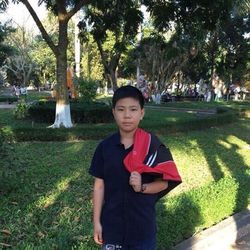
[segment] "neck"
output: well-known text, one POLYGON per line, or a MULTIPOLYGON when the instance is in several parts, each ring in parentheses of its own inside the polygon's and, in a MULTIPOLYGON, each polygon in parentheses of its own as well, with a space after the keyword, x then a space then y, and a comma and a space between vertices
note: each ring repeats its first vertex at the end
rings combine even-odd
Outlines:
POLYGON ((127 148, 131 146, 134 142, 134 134, 136 130, 129 132, 120 131, 120 136, 121 140, 120 138, 122 144, 124 144, 124 147, 127 148))
POLYGON ((134 133, 135 135, 136 130, 135 130, 129 132, 125 132, 120 130, 120 133, 121 139, 133 139, 134 137, 134 133))

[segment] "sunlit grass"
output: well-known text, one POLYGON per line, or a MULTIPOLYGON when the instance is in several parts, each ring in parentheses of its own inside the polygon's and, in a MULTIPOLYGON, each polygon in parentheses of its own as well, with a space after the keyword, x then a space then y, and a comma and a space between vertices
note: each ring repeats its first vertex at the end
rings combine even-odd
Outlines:
POLYGON ((232 124, 222 128, 212 128, 205 131, 204 133, 200 132, 189 132, 188 136, 181 133, 175 136, 162 136, 164 143, 169 146, 172 151, 175 160, 184 180, 183 184, 173 191, 172 195, 179 192, 203 185, 211 181, 216 180, 224 176, 230 175, 235 176, 242 172, 245 173, 246 169, 250 169, 250 136, 249 119, 245 119, 247 120, 232 124))
POLYGON ((36 100, 42 99, 48 97, 52 96, 51 95, 51 91, 39 91, 41 92, 34 90, 28 90, 27 99, 28 103, 29 102, 36 100))
POLYGON ((220 139, 216 142, 218 142, 218 144, 228 149, 231 149, 232 145, 228 142, 220 139))
POLYGON ((40 208, 44 207, 45 208, 54 204, 54 203, 58 198, 60 194, 64 192, 69 188, 70 182, 76 179, 81 175, 79 174, 81 173, 77 172, 72 174, 70 175, 72 176, 64 178, 57 183, 56 182, 55 188, 47 193, 42 197, 41 197, 36 201, 35 205, 40 208))

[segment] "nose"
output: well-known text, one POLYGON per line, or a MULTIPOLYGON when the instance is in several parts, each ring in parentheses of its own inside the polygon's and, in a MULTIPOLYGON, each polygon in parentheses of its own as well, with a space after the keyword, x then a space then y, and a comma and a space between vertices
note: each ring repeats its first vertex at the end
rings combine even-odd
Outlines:
POLYGON ((130 118, 131 114, 129 110, 125 110, 124 116, 126 117, 124 118, 130 118))

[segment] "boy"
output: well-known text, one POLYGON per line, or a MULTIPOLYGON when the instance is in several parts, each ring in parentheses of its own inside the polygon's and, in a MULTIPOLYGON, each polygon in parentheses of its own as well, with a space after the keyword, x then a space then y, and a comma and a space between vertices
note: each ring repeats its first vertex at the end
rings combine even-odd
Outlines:
POLYGON ((144 115, 144 99, 142 93, 137 88, 130 86, 123 86, 115 91, 112 101, 113 109, 113 114, 118 127, 119 131, 104 140, 97 146, 90 168, 89 173, 95 177, 93 197, 93 209, 94 239, 96 243, 102 245, 102 250, 106 249, 111 250, 119 249, 126 250, 156 250, 156 234, 155 205, 156 201, 176 186, 182 182, 172 158, 170 151, 160 142, 156 136, 138 128, 140 121, 144 115))

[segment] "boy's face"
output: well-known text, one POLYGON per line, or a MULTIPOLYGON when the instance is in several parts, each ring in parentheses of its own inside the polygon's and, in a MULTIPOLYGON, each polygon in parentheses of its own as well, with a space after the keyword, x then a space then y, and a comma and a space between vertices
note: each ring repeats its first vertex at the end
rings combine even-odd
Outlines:
POLYGON ((127 133, 135 131, 137 129, 141 119, 143 118, 144 114, 144 109, 141 109, 139 101, 133 98, 127 97, 129 98, 125 98, 121 99, 116 103, 115 108, 113 108, 113 114, 117 124, 121 132, 123 132, 127 133))

